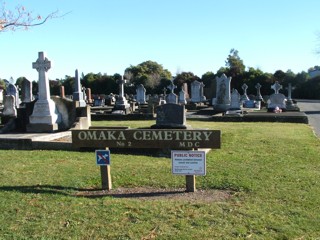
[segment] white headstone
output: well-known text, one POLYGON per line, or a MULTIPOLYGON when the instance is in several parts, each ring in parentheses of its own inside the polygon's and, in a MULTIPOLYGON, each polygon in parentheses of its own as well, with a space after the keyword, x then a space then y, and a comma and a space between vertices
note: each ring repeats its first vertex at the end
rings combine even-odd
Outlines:
POLYGON ((196 80, 191 83, 191 97, 190 101, 194 103, 199 103, 205 101, 206 99, 203 93, 203 89, 205 85, 203 83, 196 80))
POLYGON ((166 103, 178 104, 176 103, 178 103, 178 99, 177 95, 173 93, 169 93, 166 97, 166 103))
POLYGON ((216 95, 215 102, 213 102, 214 108, 215 110, 220 111, 225 111, 228 109, 229 109, 231 101, 230 93, 231 77, 227 77, 224 73, 220 78, 218 77, 216 77, 216 87, 217 85, 216 91, 216 95))
POLYGON ((51 68, 51 61, 49 61, 43 52, 39 52, 37 61, 32 64, 33 68, 37 70, 39 75, 38 87, 39 87, 38 99, 35 104, 32 115, 29 118, 30 121, 29 128, 27 126, 27 131, 48 132, 58 130, 57 124, 60 119, 56 111, 56 107, 54 102, 50 98, 49 80, 47 75, 47 71, 51 68))
POLYGON ((239 92, 235 89, 233 89, 231 95, 231 100, 230 109, 233 110, 239 110, 241 109, 240 96, 239 92))
POLYGON ((136 100, 138 104, 146 104, 146 90, 142 84, 139 84, 136 89, 136 100))
POLYGON ((277 107, 281 109, 286 109, 286 99, 285 95, 281 94, 282 93, 278 93, 276 94, 272 94, 269 99, 268 108, 271 109, 275 109, 277 107))
POLYGON ((10 83, 7 87, 6 91, 6 95, 10 95, 15 97, 15 104, 18 109, 20 104, 19 97, 19 93, 17 87, 13 84, 10 83))
POLYGON ((21 96, 21 101, 24 103, 28 103, 33 101, 32 88, 32 82, 31 82, 27 79, 23 79, 22 83, 21 96))
POLYGON ((83 94, 80 81, 80 78, 78 74, 78 70, 75 70, 75 80, 74 84, 73 101, 74 101, 78 103, 77 106, 81 107, 85 107, 86 105, 86 103, 83 97, 84 94, 83 94))
POLYGON ((9 116, 16 117, 17 115, 17 111, 15 101, 15 96, 13 95, 7 95, 5 96, 4 97, 4 104, 3 113, 1 113, 5 116, 9 116))
POLYGON ((167 87, 170 91, 171 92, 167 95, 166 96, 166 103, 168 103, 177 104, 178 102, 178 98, 176 94, 174 94, 174 89, 176 89, 176 87, 173 82, 173 79, 168 87, 167 87))
POLYGON ((186 95, 185 91, 182 89, 181 89, 180 93, 179 91, 178 103, 183 105, 187 104, 186 95))
POLYGON ((3 104, 3 89, 0 89, 0 104, 3 104))

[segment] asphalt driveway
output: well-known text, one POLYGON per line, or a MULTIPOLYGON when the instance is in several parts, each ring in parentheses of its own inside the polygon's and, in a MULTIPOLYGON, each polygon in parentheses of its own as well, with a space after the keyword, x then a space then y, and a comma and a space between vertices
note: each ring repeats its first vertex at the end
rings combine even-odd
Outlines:
POLYGON ((308 118, 309 124, 313 129, 315 134, 319 139, 320 137, 320 100, 313 100, 299 99, 297 100, 297 104, 299 107, 301 112, 305 112, 308 118))

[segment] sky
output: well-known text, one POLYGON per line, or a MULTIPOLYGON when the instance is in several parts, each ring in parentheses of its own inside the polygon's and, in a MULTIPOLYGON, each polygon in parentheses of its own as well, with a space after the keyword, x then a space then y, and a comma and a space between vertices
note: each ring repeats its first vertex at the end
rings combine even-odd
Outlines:
POLYGON ((40 26, 18 31, 0 33, 0 79, 6 79, 24 77, 32 81, 38 79, 38 72, 31 67, 38 57, 38 52, 45 52, 53 67, 48 71, 49 79, 64 79, 66 75, 73 76, 76 69, 85 74, 92 72, 112 75, 116 73, 123 74, 126 68, 151 60, 160 64, 174 75, 183 72, 191 72, 200 77, 207 72, 217 72, 220 67, 225 67, 225 62, 231 49, 236 49, 245 66, 260 69, 265 72, 273 73, 278 70, 285 71, 289 70, 298 73, 320 64, 320 54, 315 53, 320 44, 320 0, 314 0, 192 0, 93 0, 89 1, 69 0, 52 0, 48 1, 32 0, 7 1, 7 8, 11 9, 20 4, 34 14, 44 16, 58 10, 63 17, 52 19, 40 26))

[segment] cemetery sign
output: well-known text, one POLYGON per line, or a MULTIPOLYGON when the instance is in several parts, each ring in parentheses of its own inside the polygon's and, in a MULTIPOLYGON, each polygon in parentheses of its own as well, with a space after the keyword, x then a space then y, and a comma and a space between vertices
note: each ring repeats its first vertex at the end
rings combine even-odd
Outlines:
POLYGON ((201 129, 197 130, 179 129, 120 129, 89 129, 87 130, 72 130, 72 142, 74 148, 103 148, 107 147, 112 148, 156 148, 160 149, 164 148, 177 149, 206 148, 220 148, 221 130, 205 130, 201 129))

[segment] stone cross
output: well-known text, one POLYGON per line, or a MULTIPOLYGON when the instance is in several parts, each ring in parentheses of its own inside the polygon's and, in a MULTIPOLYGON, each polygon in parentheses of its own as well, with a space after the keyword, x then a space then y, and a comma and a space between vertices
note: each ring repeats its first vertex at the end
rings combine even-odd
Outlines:
POLYGON ((242 87, 243 91, 243 95, 247 95, 247 91, 248 87, 246 84, 243 84, 242 87))
POLYGON ((295 88, 293 88, 291 83, 288 83, 288 87, 286 88, 288 91, 288 100, 292 100, 292 90, 295 88))
POLYGON ((39 52, 37 61, 32 64, 32 67, 37 70, 39 74, 39 78, 38 82, 39 88, 38 99, 35 103, 32 114, 29 118, 29 123, 27 126, 27 132, 52 132, 58 130, 58 123, 61 122, 61 115, 58 111, 55 103, 50 97, 49 78, 48 80, 47 72, 51 67, 51 63, 45 56, 44 52, 39 52))
POLYGON ((121 77, 118 81, 117 79, 117 83, 119 84, 119 95, 122 99, 124 96, 124 84, 128 81, 125 79, 123 79, 122 75, 121 77))
POLYGON ((36 62, 32 63, 32 67, 38 71, 39 75, 39 100, 43 100, 50 99, 49 82, 47 74, 47 72, 51 67, 51 61, 48 60, 45 55, 44 52, 39 52, 38 55, 38 60, 37 58, 36 62))
POLYGON ((262 98, 260 90, 262 86, 260 85, 262 84, 257 83, 255 86, 255 87, 257 90, 257 94, 256 98, 257 100, 261 100, 264 98, 262 98))
POLYGON ((204 90, 205 84, 202 82, 201 81, 199 87, 200 85, 200 95, 201 101, 204 100, 205 100, 204 94, 204 90))
POLYGON ((243 94, 241 98, 242 101, 248 101, 249 99, 248 94, 247 96, 247 92, 248 86, 244 83, 241 88, 243 89, 243 94))
POLYGON ((173 79, 170 84, 167 88, 172 92, 170 93, 174 93, 174 89, 178 88, 176 86, 175 84, 174 86, 173 79))
POLYGON ((278 83, 280 82, 276 81, 271 87, 271 90, 272 88, 275 92, 275 94, 279 94, 279 90, 282 89, 282 85, 278 83))

